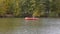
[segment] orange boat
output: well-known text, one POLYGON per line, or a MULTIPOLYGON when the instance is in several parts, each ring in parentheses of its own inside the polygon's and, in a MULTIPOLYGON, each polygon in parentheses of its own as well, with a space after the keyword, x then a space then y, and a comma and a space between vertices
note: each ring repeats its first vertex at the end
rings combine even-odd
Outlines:
POLYGON ((38 20, 38 18, 32 17, 25 17, 25 20, 38 20))

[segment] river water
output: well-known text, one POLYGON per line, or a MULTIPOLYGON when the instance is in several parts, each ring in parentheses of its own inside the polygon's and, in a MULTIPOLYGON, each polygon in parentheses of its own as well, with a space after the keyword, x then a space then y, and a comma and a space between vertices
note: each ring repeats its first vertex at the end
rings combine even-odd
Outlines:
POLYGON ((26 20, 23 18, 0 18, 0 34, 60 34, 60 18, 41 18, 38 20, 26 20))

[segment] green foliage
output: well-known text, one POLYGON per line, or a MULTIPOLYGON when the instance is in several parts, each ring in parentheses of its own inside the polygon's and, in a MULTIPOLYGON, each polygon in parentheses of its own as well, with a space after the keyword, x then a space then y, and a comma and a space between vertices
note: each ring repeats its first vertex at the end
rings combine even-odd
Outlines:
POLYGON ((33 16, 37 16, 40 17, 41 15, 45 15, 47 11, 48 13, 47 12, 48 16, 56 16, 56 14, 60 14, 60 0, 0 0, 0 15, 4 15, 3 16, 8 13, 13 15, 14 16, 29 16, 27 15, 31 16, 29 15, 33 16))

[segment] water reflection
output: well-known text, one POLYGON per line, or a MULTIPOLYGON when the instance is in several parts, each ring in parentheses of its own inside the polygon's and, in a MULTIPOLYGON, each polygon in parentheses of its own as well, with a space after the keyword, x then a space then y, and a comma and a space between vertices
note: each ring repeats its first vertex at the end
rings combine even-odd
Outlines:
POLYGON ((6 19, 2 18, 0 20, 0 30, 1 34, 4 34, 9 31, 13 29, 13 27, 11 21, 5 18, 6 19))
POLYGON ((29 26, 30 28, 30 26, 33 27, 37 27, 42 26, 42 24, 41 20, 25 20, 25 25, 29 26))
POLYGON ((25 20, 22 18, 0 18, 0 34, 60 34, 59 31, 60 33, 60 19, 57 19, 53 18, 55 19, 49 18, 42 18, 39 20, 25 20))
POLYGON ((9 34, 13 34, 14 33, 14 34, 17 34, 17 32, 19 33, 19 29, 21 32, 20 33, 23 31, 24 32, 26 33, 27 31, 29 31, 29 28, 33 27, 33 26, 38 25, 38 21, 35 21, 35 20, 24 20, 23 18, 0 18, 0 32, 1 32, 1 34, 8 34, 9 33, 9 34), (16 33, 15 33, 16 32, 16 33))

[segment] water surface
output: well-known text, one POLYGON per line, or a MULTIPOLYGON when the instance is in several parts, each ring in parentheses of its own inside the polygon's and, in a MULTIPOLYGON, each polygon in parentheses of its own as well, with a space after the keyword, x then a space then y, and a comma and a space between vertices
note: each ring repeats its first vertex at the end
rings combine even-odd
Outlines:
POLYGON ((24 20, 24 18, 0 18, 0 34, 60 34, 60 19, 58 18, 41 18, 38 20, 24 20))

